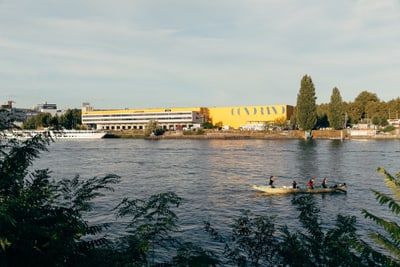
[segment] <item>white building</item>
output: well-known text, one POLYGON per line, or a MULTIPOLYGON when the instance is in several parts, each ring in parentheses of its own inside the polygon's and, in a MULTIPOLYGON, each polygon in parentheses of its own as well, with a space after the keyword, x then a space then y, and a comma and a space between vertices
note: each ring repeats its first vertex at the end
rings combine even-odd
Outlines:
POLYGON ((49 113, 53 116, 54 116, 58 113, 57 106, 56 104, 50 104, 46 102, 45 102, 41 104, 37 104, 37 106, 33 109, 37 112, 44 113, 49 113))
POLYGON ((157 109, 135 110, 131 109, 119 110, 94 110, 89 103, 84 103, 82 109, 82 124, 86 125, 92 128, 104 130, 118 130, 141 129, 145 129, 150 120, 156 121, 161 128, 167 130, 175 130, 181 128, 190 128, 203 122, 202 116, 200 116, 200 112, 195 110, 174 108, 175 109, 157 109))

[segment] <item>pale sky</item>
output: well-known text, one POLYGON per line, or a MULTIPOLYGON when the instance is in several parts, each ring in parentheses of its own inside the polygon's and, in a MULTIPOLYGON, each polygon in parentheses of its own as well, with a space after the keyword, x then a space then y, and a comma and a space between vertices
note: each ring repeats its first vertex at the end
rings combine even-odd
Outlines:
POLYGON ((328 103, 334 86, 338 87, 344 101, 352 101, 362 90, 376 93, 381 100, 388 101, 400 97, 400 0, 341 0, 331 1, 309 0, 214 0, 210 1, 178 0, 67 0, 0 0, 0 103, 5 103, 10 99, 15 101, 14 107, 28 108, 44 102, 55 103, 61 109, 81 107, 82 102, 89 102, 96 108, 145 108, 202 106, 209 107, 286 104, 295 106, 302 76, 311 75, 316 90, 317 104, 328 103))

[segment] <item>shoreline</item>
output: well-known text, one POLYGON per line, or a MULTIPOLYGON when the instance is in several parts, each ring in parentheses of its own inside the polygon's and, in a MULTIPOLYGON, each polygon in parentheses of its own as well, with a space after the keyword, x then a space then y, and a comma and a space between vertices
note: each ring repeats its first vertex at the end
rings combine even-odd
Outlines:
MULTIPOLYGON (((207 130, 203 130, 200 132, 166 131, 163 135, 147 137, 143 135, 143 131, 122 130, 124 131, 109 131, 104 138, 115 138, 159 140, 166 139, 184 139, 182 140, 192 139, 205 140, 210 139, 229 140, 252 139, 276 140, 297 139, 305 139, 304 131, 297 130, 281 131, 229 131, 207 130)), ((365 135, 360 135, 352 136, 348 134, 346 130, 314 130, 312 133, 312 139, 349 140, 400 140, 400 134, 387 134, 365 135)))

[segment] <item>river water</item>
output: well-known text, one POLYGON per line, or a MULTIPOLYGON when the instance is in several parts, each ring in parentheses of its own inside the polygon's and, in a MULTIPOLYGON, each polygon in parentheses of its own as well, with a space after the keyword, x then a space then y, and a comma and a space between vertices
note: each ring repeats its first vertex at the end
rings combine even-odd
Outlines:
POLYGON ((181 233, 184 240, 199 243, 205 247, 217 250, 221 249, 204 234, 204 221, 209 221, 221 233, 228 233, 234 218, 240 215, 241 210, 249 210, 256 214, 267 214, 277 216, 277 225, 287 225, 294 228, 298 225, 297 212, 291 204, 292 195, 278 196, 268 196, 252 190, 252 184, 265 184, 270 174, 277 177, 276 185, 290 185, 294 179, 301 185, 305 185, 310 177, 317 177, 317 183, 322 182, 322 178, 328 176, 330 184, 345 182, 348 186, 348 194, 322 194, 314 196, 321 210, 322 219, 328 226, 333 223, 337 213, 356 216, 360 234, 375 228, 375 223, 363 218, 360 211, 366 209, 380 215, 391 217, 391 213, 377 204, 371 188, 384 192, 389 192, 382 177, 376 172, 377 166, 382 166, 392 174, 399 172, 400 144, 399 140, 313 140, 309 141, 297 140, 153 140, 131 139, 102 139, 90 141, 59 141, 49 145, 49 152, 45 152, 34 164, 34 169, 49 168, 54 179, 71 178, 78 174, 84 179, 111 173, 121 176, 121 183, 115 186, 115 192, 111 192, 97 200, 95 210, 89 214, 91 222, 111 222, 110 236, 119 236, 123 231, 120 221, 116 220, 112 210, 123 198, 142 199, 158 193, 172 191, 183 198, 183 202, 177 211, 181 233))

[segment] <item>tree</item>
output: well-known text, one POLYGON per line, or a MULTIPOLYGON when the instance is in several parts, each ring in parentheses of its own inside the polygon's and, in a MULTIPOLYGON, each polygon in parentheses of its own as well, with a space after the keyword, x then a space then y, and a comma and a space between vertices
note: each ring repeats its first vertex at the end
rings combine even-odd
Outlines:
POLYGON ((47 112, 43 113, 40 113, 35 116, 28 118, 26 122, 24 124, 23 128, 27 129, 31 129, 46 128, 53 126, 52 123, 53 122, 54 124, 54 120, 52 121, 53 116, 49 113, 45 113, 47 112))
POLYGON ((155 132, 158 127, 158 122, 154 120, 150 120, 146 126, 145 129, 145 133, 143 134, 147 137, 151 135, 151 134, 155 132))
POLYGON ((0 131, 3 130, 14 128, 19 128, 13 123, 16 121, 23 121, 25 118, 25 114, 22 112, 12 109, 11 110, 5 109, 0 109, 0 131))
POLYGON ((60 116, 60 125, 66 129, 77 129, 81 124, 81 110, 75 109, 67 109, 64 114, 60 116))
POLYGON ((311 131, 315 126, 317 122, 317 116, 316 101, 315 90, 314 85, 310 76, 304 75, 301 81, 301 86, 297 97, 296 114, 298 126, 305 131, 311 132, 311 131))
POLYGON ((328 118, 330 126, 334 129, 340 129, 344 127, 345 127, 344 122, 344 110, 342 98, 339 89, 335 86, 332 91, 332 94, 330 100, 328 111, 328 118))
POLYGON ((321 104, 317 106, 317 123, 316 127, 320 128, 324 128, 329 127, 328 114, 328 104, 321 104))
POLYGON ((49 122, 50 123, 50 127, 55 129, 59 129, 60 128, 59 121, 59 117, 56 115, 52 117, 49 122))
MULTIPOLYGON (((380 217, 364 209, 363 208, 362 212, 366 218, 373 220, 376 224, 382 228, 384 232, 371 232, 369 235, 381 249, 382 248, 385 253, 383 253, 379 250, 371 248, 365 245, 364 249, 372 254, 373 257, 384 266, 400 266, 400 227, 397 221, 394 221, 380 217)), ((378 167, 377 171, 384 177, 386 184, 391 191, 392 195, 386 194, 373 189, 371 190, 375 195, 377 201, 382 205, 387 205, 391 212, 398 217, 400 213, 400 172, 393 176, 387 172, 384 168, 378 167)))
POLYGON ((95 177, 82 182, 78 175, 72 180, 64 179, 58 183, 50 179, 50 173, 48 169, 28 171, 34 159, 38 157, 40 151, 45 151, 49 141, 44 135, 38 135, 24 141, 11 140, 0 147, 1 158, 0 163, 0 261, 2 266, 25 266, 28 262, 30 266, 73 266, 85 257, 90 250, 107 245, 107 240, 100 234, 109 226, 105 224, 91 224, 83 218, 84 213, 91 210, 93 199, 101 195, 101 190, 113 190, 109 185, 119 182, 119 177, 115 175, 108 175, 99 178, 95 177))
POLYGON ((370 102, 378 102, 380 101, 376 94, 375 93, 371 93, 367 91, 363 91, 356 97, 353 104, 352 105, 352 116, 354 120, 358 122, 359 120, 372 117, 373 114, 368 113, 368 110, 366 110, 367 104, 370 102))
POLYGON ((391 100, 387 102, 387 109, 388 119, 399 119, 400 107, 400 97, 397 98, 392 100, 391 100))

